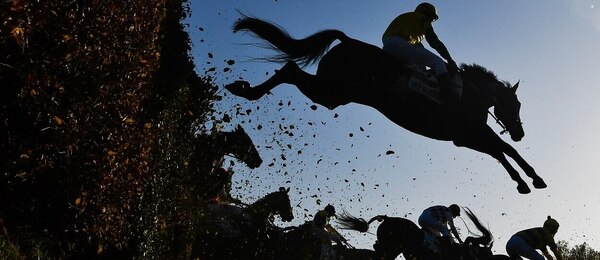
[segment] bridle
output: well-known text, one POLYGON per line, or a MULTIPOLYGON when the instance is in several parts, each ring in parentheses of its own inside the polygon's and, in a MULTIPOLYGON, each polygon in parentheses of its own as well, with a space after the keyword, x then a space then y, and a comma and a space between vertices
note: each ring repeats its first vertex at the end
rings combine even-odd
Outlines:
MULTIPOLYGON (((500 134, 504 134, 508 132, 510 132, 509 131, 506 126, 502 123, 500 119, 499 119, 492 113, 488 110, 488 114, 494 118, 494 119, 498 125, 502 128, 502 132, 501 130, 500 134)), ((494 108, 499 110, 502 113, 504 113, 502 106, 500 106, 497 102, 495 97, 494 100, 494 108)), ((516 124, 520 124, 521 125, 523 124, 521 120, 519 118, 516 120, 516 124)))
POLYGON ((501 130, 500 134, 504 134, 508 132, 508 130, 500 120, 492 113, 488 110, 488 114, 494 118, 494 119, 498 125, 502 128, 502 132, 501 130))

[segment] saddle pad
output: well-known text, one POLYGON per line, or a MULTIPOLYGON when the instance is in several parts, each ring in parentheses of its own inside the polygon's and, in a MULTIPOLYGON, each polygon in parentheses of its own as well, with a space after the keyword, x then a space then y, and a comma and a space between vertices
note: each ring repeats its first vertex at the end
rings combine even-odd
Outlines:
MULTIPOLYGON (((437 81, 434 76, 415 65, 407 65, 413 72, 408 82, 407 88, 412 90, 430 99, 439 104, 442 104, 440 95, 439 90, 437 85, 437 81)), ((462 97, 462 82, 461 77, 457 76, 453 77, 454 85, 454 89, 451 91, 455 92, 458 97, 462 97)))
POLYGON ((408 82, 408 88, 434 101, 439 104, 441 104, 439 91, 437 87, 437 80, 430 74, 415 65, 410 65, 408 66, 413 72, 408 82))

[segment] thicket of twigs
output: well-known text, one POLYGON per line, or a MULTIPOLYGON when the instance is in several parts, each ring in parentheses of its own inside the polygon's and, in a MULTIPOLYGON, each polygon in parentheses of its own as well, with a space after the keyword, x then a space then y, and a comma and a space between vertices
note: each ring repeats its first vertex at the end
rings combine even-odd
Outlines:
POLYGON ((212 111, 211 104, 217 97, 210 79, 198 77, 188 52, 191 43, 180 22, 187 14, 185 0, 144 1, 140 0, 120 1, 81 0, 39 1, 12 0, 0 2, 0 83, 1 113, 0 151, 2 167, 0 178, 0 258, 112 256, 171 256, 186 253, 184 248, 174 248, 172 243, 189 235, 193 210, 189 197, 196 187, 183 186, 191 177, 187 166, 195 129, 203 124, 212 111))

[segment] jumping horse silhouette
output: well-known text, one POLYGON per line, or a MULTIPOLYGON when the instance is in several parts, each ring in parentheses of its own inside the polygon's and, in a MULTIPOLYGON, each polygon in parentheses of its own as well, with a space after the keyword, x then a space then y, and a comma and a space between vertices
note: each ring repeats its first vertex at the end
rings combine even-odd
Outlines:
POLYGON ((341 214, 337 222, 345 229, 367 232, 369 228, 369 224, 376 220, 382 222, 377 229, 377 240, 374 246, 374 259, 394 259, 401 254, 407 259, 486 259, 490 260, 495 259, 511 259, 507 256, 503 255, 494 255, 492 251, 493 241, 493 237, 490 232, 480 221, 470 209, 464 207, 464 212, 471 221, 482 234, 481 236, 471 236, 467 237, 462 245, 458 245, 452 250, 454 253, 448 256, 443 256, 438 254, 424 246, 424 242, 427 231, 420 228, 413 222, 407 219, 398 217, 390 217, 383 215, 376 216, 367 221, 361 218, 358 218, 346 213, 341 214))
POLYGON ((281 28, 273 24, 254 18, 245 16, 234 24, 234 31, 248 31, 268 42, 281 55, 264 60, 287 63, 263 84, 253 87, 246 81, 237 81, 224 87, 234 94, 252 101, 258 99, 280 84, 286 83, 294 85, 309 99, 330 109, 353 102, 373 107, 393 122, 415 133, 434 139, 453 142, 456 146, 465 147, 488 154, 498 160, 517 184, 517 190, 524 194, 531 191, 526 182, 520 177, 518 172, 507 160, 506 155, 512 158, 532 180, 535 188, 545 188, 546 184, 512 146, 502 140, 487 123, 488 110, 493 106, 497 122, 509 132, 513 141, 520 141, 524 135, 519 113, 521 105, 516 95, 518 83, 513 86, 507 82, 499 80, 493 73, 478 65, 462 65, 459 73, 463 83, 462 102, 454 109, 449 109, 418 93, 406 88, 414 70, 401 61, 388 54, 379 48, 351 38, 338 30, 325 30, 299 40, 292 38, 281 28), (316 76, 305 72, 297 65, 305 66, 319 62, 316 76), (342 41, 327 52, 329 47, 336 40, 342 41))
POLYGON ((202 134, 197 136, 193 141, 193 149, 190 157, 188 169, 193 177, 190 184, 195 187, 196 195, 199 199, 205 201, 213 198, 223 187, 225 179, 216 170, 221 168, 225 160, 224 156, 229 155, 246 164, 249 168, 253 169, 259 167, 263 161, 252 140, 243 128, 239 124, 234 131, 225 132, 223 131, 213 131, 209 134, 202 134))
MULTIPOLYGON (((272 222, 275 215, 277 215, 285 222, 289 222, 293 220, 293 210, 288 194, 290 189, 281 187, 278 191, 270 193, 253 203, 244 207, 236 205, 216 203, 211 203, 205 206, 201 215, 203 217, 198 223, 197 233, 192 248, 192 258, 225 259, 246 259, 250 256, 265 253, 263 246, 269 238, 269 234, 273 228, 278 229, 272 222)), ((256 259, 260 259, 264 257, 256 257, 256 259)))
POLYGON ((376 252, 372 250, 355 248, 345 243, 332 245, 332 249, 335 251, 335 255, 330 255, 326 257, 322 255, 322 237, 315 233, 315 227, 311 220, 299 226, 286 228, 277 234, 266 244, 272 248, 274 259, 289 259, 293 260, 316 259, 340 259, 349 260, 376 259, 376 252))

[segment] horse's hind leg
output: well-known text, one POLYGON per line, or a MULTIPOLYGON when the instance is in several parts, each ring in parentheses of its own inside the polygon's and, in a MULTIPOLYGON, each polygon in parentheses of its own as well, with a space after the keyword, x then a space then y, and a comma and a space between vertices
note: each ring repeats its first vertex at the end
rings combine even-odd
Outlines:
POLYGON ((256 100, 260 98, 266 94, 271 90, 277 86, 283 83, 292 83, 292 85, 295 80, 292 78, 303 72, 294 61, 288 61, 285 65, 266 81, 259 85, 251 88, 249 83, 245 81, 236 81, 233 83, 226 85, 225 88, 233 94, 250 100, 256 100))

